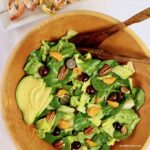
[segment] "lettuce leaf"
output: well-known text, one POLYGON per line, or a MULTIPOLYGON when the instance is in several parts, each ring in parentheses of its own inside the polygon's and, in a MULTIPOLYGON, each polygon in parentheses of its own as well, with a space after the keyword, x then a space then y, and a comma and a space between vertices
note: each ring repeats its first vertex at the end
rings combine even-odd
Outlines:
POLYGON ((114 73, 121 77, 123 79, 127 79, 128 78, 135 73, 135 69, 132 62, 130 61, 126 64, 128 65, 122 65, 124 66, 119 65, 113 68, 112 71, 114 73))
POLYGON ((66 35, 61 38, 63 40, 68 40, 77 35, 79 33, 71 29, 69 29, 66 35))
POLYGON ((83 61, 81 55, 77 54, 76 53, 75 58, 77 65, 82 71, 90 76, 95 72, 99 70, 99 65, 100 67, 101 61, 100 60, 94 59, 83 61))
POLYGON ((91 123, 88 119, 87 115, 82 113, 78 113, 75 117, 74 122, 74 127, 75 131, 81 131, 89 126, 91 123))
POLYGON ((135 102, 135 106, 136 110, 140 109, 144 103, 145 95, 144 91, 142 89, 138 88, 133 88, 132 92, 133 94, 133 98, 135 102))

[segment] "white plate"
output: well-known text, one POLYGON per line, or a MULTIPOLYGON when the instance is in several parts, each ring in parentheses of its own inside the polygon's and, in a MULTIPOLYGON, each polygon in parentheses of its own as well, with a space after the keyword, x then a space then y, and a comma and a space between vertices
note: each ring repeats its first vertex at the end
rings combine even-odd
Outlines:
MULTIPOLYGON (((48 15, 42 12, 39 6, 33 11, 32 12, 26 9, 25 10, 22 16, 16 20, 14 21, 12 21, 10 20, 8 11, 6 11, 1 14, 0 15, 0 19, 2 20, 4 27, 8 30, 24 25, 32 22, 35 21, 48 17, 48 15)), ((79 9, 81 4, 82 3, 86 1, 94 1, 92 0, 77 0, 75 3, 66 5, 65 7, 60 10, 56 11, 56 15, 62 12, 65 12, 66 11, 79 9)), ((7 1, 9 0, 0 0, 0 11, 5 10, 7 10, 7 1)), ((51 18, 54 15, 50 15, 51 18)))

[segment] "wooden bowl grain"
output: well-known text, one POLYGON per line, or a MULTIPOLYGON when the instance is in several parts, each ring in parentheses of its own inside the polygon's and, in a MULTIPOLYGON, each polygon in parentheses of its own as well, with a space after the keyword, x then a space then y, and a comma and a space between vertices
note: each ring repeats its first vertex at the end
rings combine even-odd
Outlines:
MULTIPOLYGON (((11 135, 12 139, 16 145, 17 149, 26 150, 53 150, 52 146, 41 140, 37 136, 35 130, 32 126, 26 126, 22 118, 22 115, 16 103, 15 94, 16 86, 20 80, 24 75, 23 67, 26 59, 32 50, 39 48, 41 40, 53 40, 59 38, 66 33, 68 29, 73 29, 80 33, 87 32, 109 26, 118 22, 117 20, 111 17, 99 13, 88 11, 75 11, 64 14, 55 17, 46 21, 34 29, 24 37, 14 50, 7 64, 5 71, 3 75, 3 82, 1 88, 1 95, 0 104, 2 109, 0 110, 3 115, 3 119, 6 125, 9 134, 11 135)), ((150 131, 150 121, 149 117, 150 111, 150 73, 150 67, 145 64, 135 63, 136 71, 135 78, 135 85, 142 87, 145 91, 146 95, 145 105, 140 109, 139 113, 141 120, 136 129, 133 135, 129 138, 123 141, 116 143, 117 144, 110 149, 117 150, 141 150, 144 144, 148 138, 150 131)), ((122 54, 135 57, 149 57, 150 54, 145 46, 135 34, 129 29, 126 29, 117 33, 102 43, 102 47, 108 51, 112 52, 116 54, 122 54)))

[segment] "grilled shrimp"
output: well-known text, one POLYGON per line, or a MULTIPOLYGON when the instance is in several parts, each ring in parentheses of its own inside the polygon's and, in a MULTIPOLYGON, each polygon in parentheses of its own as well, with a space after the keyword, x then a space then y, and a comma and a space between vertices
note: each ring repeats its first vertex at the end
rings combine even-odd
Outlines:
POLYGON ((29 10, 33 11, 36 6, 38 5, 39 1, 40 0, 23 0, 23 1, 25 5, 29 10))
POLYGON ((13 20, 17 19, 19 17, 23 14, 24 10, 25 7, 23 2, 21 1, 23 0, 9 0, 8 3, 8 10, 10 15, 10 19, 13 20))

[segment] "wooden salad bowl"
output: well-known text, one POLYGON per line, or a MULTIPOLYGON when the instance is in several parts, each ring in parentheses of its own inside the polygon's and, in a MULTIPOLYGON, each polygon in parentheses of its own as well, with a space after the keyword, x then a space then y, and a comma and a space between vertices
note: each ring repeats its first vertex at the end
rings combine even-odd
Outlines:
MULTIPOLYGON (((109 16, 99 13, 88 11, 74 11, 54 17, 46 21, 35 28, 24 37, 19 43, 14 50, 7 64, 7 66, 3 75, 3 82, 1 88, 1 97, 0 102, 1 108, 1 112, 3 115, 3 119, 8 130, 8 134, 10 135, 18 150, 53 150, 52 146, 37 137, 35 129, 33 126, 27 126, 23 120, 22 115, 17 105, 15 96, 16 86, 20 80, 24 75, 23 67, 26 59, 32 50, 39 48, 41 40, 54 40, 59 38, 63 35, 65 35, 68 29, 72 29, 80 33, 88 32, 94 30, 101 29, 116 23, 120 22, 115 19, 109 16)), ((136 73, 134 76, 134 84, 144 89, 146 96, 145 102, 143 106, 138 113, 140 115, 141 119, 140 123, 137 126, 132 136, 127 139, 117 143, 110 148, 113 150, 139 150, 144 149, 144 145, 147 140, 149 136, 150 130, 150 121, 149 117, 150 113, 150 67, 146 64, 135 62, 136 73)), ((121 54, 132 57, 150 57, 150 53, 146 47, 141 41, 131 30, 127 28, 126 30, 120 31, 103 42, 101 46, 103 49, 115 54, 121 54)))

